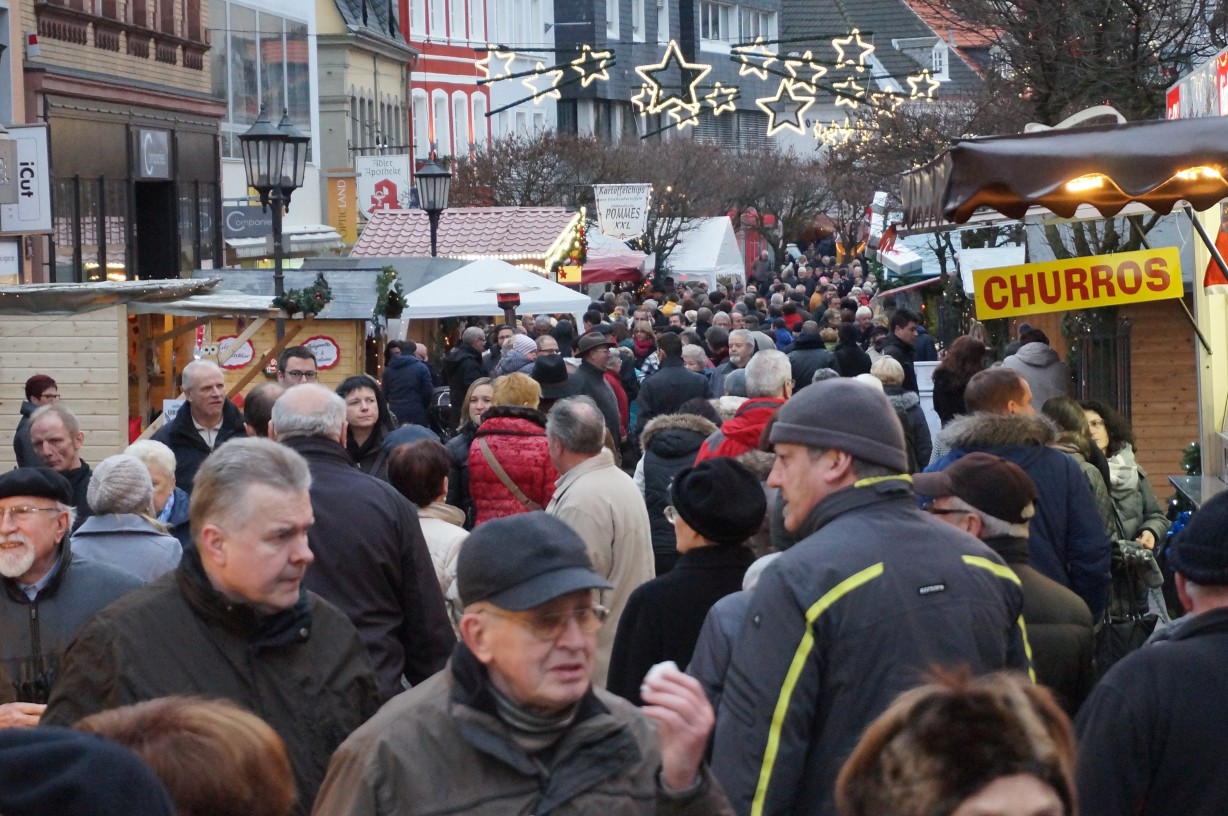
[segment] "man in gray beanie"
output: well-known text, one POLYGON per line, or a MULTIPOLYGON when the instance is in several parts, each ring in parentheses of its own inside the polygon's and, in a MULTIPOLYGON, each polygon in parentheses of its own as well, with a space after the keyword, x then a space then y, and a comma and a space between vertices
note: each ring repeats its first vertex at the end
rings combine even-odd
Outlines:
POLYGON ((1020 618, 1023 600, 1019 579, 989 547, 918 509, 911 487, 901 425, 882 391, 844 378, 814 383, 782 405, 768 435, 777 457, 767 484, 780 489, 785 505, 784 525, 799 541, 768 566, 757 584, 732 659, 718 713, 712 768, 737 812, 835 814, 833 794, 837 774, 863 731, 900 693, 920 683, 932 668, 966 666, 977 674, 1008 668, 1031 671, 1020 618))

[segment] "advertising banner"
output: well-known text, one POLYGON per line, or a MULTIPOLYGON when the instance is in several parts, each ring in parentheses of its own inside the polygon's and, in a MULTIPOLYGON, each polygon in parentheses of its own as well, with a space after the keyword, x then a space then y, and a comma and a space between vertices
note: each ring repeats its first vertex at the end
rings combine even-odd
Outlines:
POLYGON ((409 154, 380 156, 356 156, 355 169, 357 176, 357 200, 359 208, 368 216, 379 210, 410 209, 413 184, 410 172, 410 159, 409 154))
POLYGON ((645 232, 651 188, 651 184, 604 184, 593 185, 598 213, 599 228, 602 234, 624 241, 639 237, 645 232))
POLYGON ((978 320, 1136 303, 1182 297, 1183 287, 1178 249, 1173 246, 1149 250, 1084 257, 977 270, 973 274, 978 320))
POLYGON ((328 194, 328 223, 335 228, 340 235, 343 243, 354 244, 357 239, 357 182, 354 175, 343 170, 331 171, 327 180, 328 194))
POLYGON ((10 176, 15 175, 18 189, 17 203, 0 206, 0 234, 13 235, 48 233, 52 231, 50 168, 47 125, 11 125, 8 129, 17 142, 16 169, 10 172, 10 176))

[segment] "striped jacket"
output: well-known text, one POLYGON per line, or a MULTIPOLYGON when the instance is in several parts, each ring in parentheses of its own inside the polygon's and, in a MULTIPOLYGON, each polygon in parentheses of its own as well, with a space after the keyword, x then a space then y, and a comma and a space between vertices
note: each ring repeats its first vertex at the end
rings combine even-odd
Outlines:
POLYGON ((872 480, 835 492, 818 503, 805 523, 806 536, 769 565, 758 583, 735 647, 718 713, 712 768, 738 814, 834 814, 834 784, 839 770, 865 729, 900 693, 922 682, 930 667, 966 665, 976 674, 1005 668, 1030 669, 1019 579, 989 547, 918 509, 907 477, 872 480))

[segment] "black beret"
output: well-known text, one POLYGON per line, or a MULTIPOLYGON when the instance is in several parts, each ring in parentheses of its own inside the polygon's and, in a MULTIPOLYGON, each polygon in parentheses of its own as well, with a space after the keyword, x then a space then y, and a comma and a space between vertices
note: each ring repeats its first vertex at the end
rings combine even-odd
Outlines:
POLYGON ((742 464, 728 457, 717 457, 681 471, 672 482, 670 490, 671 502, 682 519, 696 532, 707 540, 723 544, 740 544, 760 529, 766 513, 766 499, 762 485, 757 477, 742 464))
POLYGON ((73 489, 67 479, 53 469, 42 467, 23 467, 0 474, 0 499, 21 496, 27 496, 49 498, 66 505, 74 504, 73 489))

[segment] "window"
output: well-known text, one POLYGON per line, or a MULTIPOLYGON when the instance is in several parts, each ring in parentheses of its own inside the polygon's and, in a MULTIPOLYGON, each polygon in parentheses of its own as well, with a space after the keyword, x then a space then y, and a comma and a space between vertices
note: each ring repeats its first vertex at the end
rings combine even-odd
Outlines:
POLYGON ((713 2, 700 2, 700 20, 701 38, 705 40, 732 42, 731 18, 733 10, 731 6, 713 2))
POLYGON ((479 91, 473 94, 472 101, 473 108, 472 119, 473 140, 476 149, 483 149, 489 146, 488 125, 486 114, 487 108, 487 101, 484 94, 479 91))
POLYGON ((547 130, 546 117, 544 112, 537 111, 533 113, 534 129, 534 133, 539 134, 543 133, 547 130))
POLYGON ((614 39, 619 39, 619 6, 620 0, 605 0, 606 26, 606 31, 607 37, 614 39))
POLYGON ((636 42, 645 42, 645 6, 646 0, 632 0, 631 14, 632 30, 632 39, 636 42))
POLYGON ((936 77, 947 78, 948 57, 947 46, 945 42, 940 41, 934 45, 932 50, 931 73, 936 77))
POLYGON ((428 99, 425 91, 415 89, 412 93, 413 143, 412 155, 417 158, 424 158, 430 153, 429 122, 429 116, 428 99))
POLYGON ((744 8, 741 11, 741 23, 740 40, 744 42, 752 41, 757 37, 761 37, 765 40, 775 39, 775 17, 774 13, 744 8))
POLYGON ((430 36, 439 37, 444 36, 445 17, 444 12, 444 0, 428 0, 429 4, 428 32, 430 36))
POLYGON ((164 33, 173 35, 176 34, 176 29, 174 15, 174 10, 175 4, 174 0, 159 0, 158 9, 158 30, 164 33))
POLYGON ((432 99, 433 129, 433 141, 438 156, 452 155, 451 146, 451 135, 449 121, 448 99, 446 93, 437 89, 433 94, 432 99))
POLYGON ((476 42, 485 42, 486 38, 485 11, 485 0, 469 0, 469 24, 468 28, 469 32, 469 40, 476 42))
POLYGON ((449 35, 452 40, 465 39, 466 35, 466 4, 465 0, 450 0, 450 24, 449 35))
POLYGON ((655 3, 657 27, 656 32, 656 41, 659 43, 665 43, 670 39, 669 34, 669 5, 667 0, 654 0, 655 3))
POLYGON ((184 27, 184 34, 187 39, 197 42, 202 42, 201 0, 186 0, 185 6, 184 27))
MULTIPOLYGON (((130 0, 129 5, 131 12, 131 22, 135 25, 140 27, 147 28, 151 26, 149 0, 130 0)), ((224 19, 224 17, 218 17, 213 14, 213 9, 211 9, 210 19, 214 21, 214 28, 225 30, 224 26, 218 24, 218 21, 224 19)))
POLYGON ((426 0, 411 0, 410 7, 410 30, 412 34, 419 35, 424 35, 426 31, 425 25, 426 17, 426 0))
POLYGON ((470 153, 472 138, 469 123, 469 110, 468 99, 464 93, 457 92, 453 96, 453 123, 455 135, 455 155, 466 155, 470 153))
POLYGON ((528 131, 528 122, 526 113, 523 111, 516 111, 515 126, 515 132, 519 135, 526 135, 528 131))

